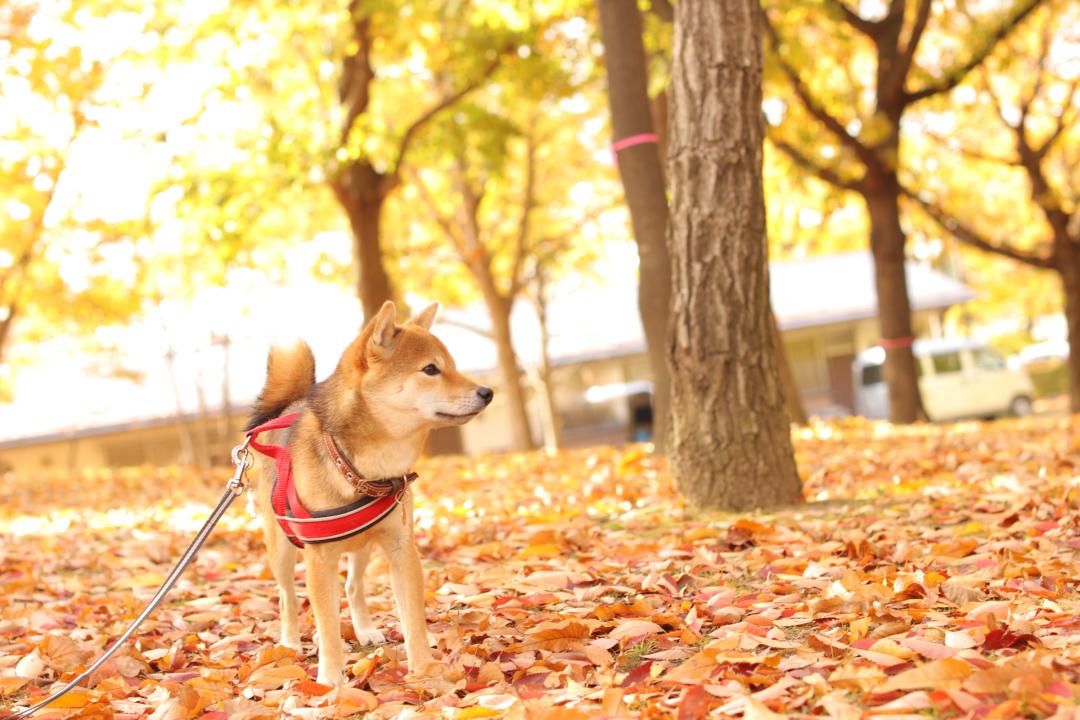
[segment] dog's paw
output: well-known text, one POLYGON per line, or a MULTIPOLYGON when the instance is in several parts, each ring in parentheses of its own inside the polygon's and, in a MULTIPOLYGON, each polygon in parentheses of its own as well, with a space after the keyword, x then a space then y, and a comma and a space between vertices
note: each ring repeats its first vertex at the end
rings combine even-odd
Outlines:
POLYGON ((320 667, 317 676, 317 682, 325 686, 336 687, 342 685, 344 679, 342 670, 335 671, 327 670, 320 667))
POLYGON ((434 678, 442 676, 443 664, 433 658, 428 658, 415 663, 409 662, 409 674, 413 675, 420 678, 434 678))
POLYGON ((374 627, 367 629, 355 629, 356 642, 361 646, 376 645, 385 643, 386 639, 382 631, 374 627))

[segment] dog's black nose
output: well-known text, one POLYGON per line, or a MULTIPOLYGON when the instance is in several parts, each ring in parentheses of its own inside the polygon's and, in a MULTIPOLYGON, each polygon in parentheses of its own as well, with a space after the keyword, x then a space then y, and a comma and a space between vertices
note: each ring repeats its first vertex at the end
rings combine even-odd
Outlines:
POLYGON ((476 390, 476 394, 484 401, 485 405, 490 404, 493 398, 494 393, 492 389, 485 386, 481 386, 476 390))

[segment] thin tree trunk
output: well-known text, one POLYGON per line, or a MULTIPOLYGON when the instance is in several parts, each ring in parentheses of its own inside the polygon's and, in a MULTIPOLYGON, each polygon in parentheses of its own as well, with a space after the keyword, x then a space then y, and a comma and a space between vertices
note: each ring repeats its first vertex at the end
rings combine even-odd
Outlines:
POLYGON ((1068 238, 1056 243, 1055 257, 1061 281, 1064 298, 1064 307, 1067 329, 1067 337, 1070 349, 1067 364, 1067 373, 1069 384, 1070 410, 1074 413, 1080 413, 1080 253, 1068 238))
POLYGON ((18 313, 18 306, 13 302, 6 308, 7 314, 0 322, 0 361, 6 356, 8 343, 15 320, 18 313))
POLYGON ((673 261, 673 327, 669 357, 672 382, 671 469, 679 487, 693 506, 742 510, 792 503, 802 499, 777 367, 770 307, 762 171, 763 120, 761 114, 762 62, 756 0, 682 0, 677 3, 671 100, 670 169, 673 193, 672 222, 669 235, 673 261))
POLYGON ((538 366, 535 370, 535 386, 541 402, 541 418, 543 426, 544 448, 550 452, 556 451, 562 446, 561 430, 557 409, 554 398, 554 390, 551 377, 549 346, 550 335, 547 320, 546 289, 542 271, 538 271, 537 287, 532 297, 538 319, 540 334, 540 354, 538 366))
POLYGON ((911 309, 907 286, 904 248, 906 239, 900 223, 899 198, 899 185, 894 177, 882 181, 864 195, 870 220, 870 243, 874 259, 880 333, 886 353, 884 373, 889 395, 890 420, 899 423, 910 423, 925 418, 918 381, 912 345, 914 335, 911 319, 911 309))
POLYGON ((669 104, 667 90, 662 90, 650 99, 651 118, 658 138, 657 148, 661 163, 661 171, 665 190, 669 186, 667 178, 665 165, 668 154, 668 124, 669 104))
MULTIPOLYGON (((654 439, 658 447, 663 447, 669 418, 669 379, 665 356, 671 303, 671 265, 666 242, 668 211, 664 173, 657 144, 643 143, 623 149, 618 154, 618 162, 639 254, 639 293, 638 304, 654 381, 654 439)), ((647 71, 640 13, 635 0, 602 0, 598 3, 602 39, 604 43, 613 131, 616 140, 654 132, 647 89, 647 71)))
POLYGON ((384 263, 381 241, 381 214, 386 198, 380 189, 382 175, 363 162, 354 162, 334 184, 333 189, 349 220, 354 244, 354 257, 357 268, 357 290, 363 306, 365 318, 372 318, 386 301, 396 299, 394 289, 384 263))
POLYGON ((517 358, 513 345, 510 321, 511 303, 502 299, 495 302, 489 302, 489 310, 492 322, 492 334, 496 345, 498 362, 502 379, 503 391, 506 395, 510 413, 509 421, 511 438, 511 449, 517 451, 529 450, 534 448, 525 396, 517 363, 517 358))
POLYGON ((785 406, 790 421, 799 425, 805 425, 808 419, 802 400, 784 345, 775 313, 770 313, 771 321, 771 327, 781 385, 785 406))

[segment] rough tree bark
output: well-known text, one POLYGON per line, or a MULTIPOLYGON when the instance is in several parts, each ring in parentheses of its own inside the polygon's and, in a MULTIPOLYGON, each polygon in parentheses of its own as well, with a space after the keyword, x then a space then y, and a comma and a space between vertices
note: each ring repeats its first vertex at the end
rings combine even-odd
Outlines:
POLYGON ((831 166, 776 134, 773 143, 799 165, 837 188, 859 193, 864 200, 871 226, 870 246, 874 257, 880 331, 886 351, 885 375, 889 389, 890 420, 907 423, 925 418, 911 345, 912 328, 904 262, 906 238, 900 219, 900 184, 898 178, 901 119, 913 103, 951 91, 973 70, 981 65, 999 43, 1040 4, 1041 0, 1015 0, 999 26, 984 34, 972 35, 978 39, 968 58, 914 90, 908 88, 919 45, 931 18, 931 0, 919 0, 913 12, 907 13, 908 0, 888 0, 886 15, 878 20, 867 20, 843 0, 825 0, 825 5, 832 15, 874 44, 876 59, 873 116, 857 123, 860 130, 849 129, 856 126, 833 114, 811 91, 796 68, 785 58, 784 40, 765 14, 765 26, 777 61, 806 113, 837 141, 857 171, 831 166))
POLYGON ((674 195, 669 239, 673 260, 673 327, 668 354, 672 381, 671 469, 681 490, 695 507, 719 507, 738 511, 798 502, 801 494, 777 367, 769 299, 762 166, 764 128, 761 107, 762 64, 757 0, 682 0, 677 3, 672 84, 669 171, 674 195))
MULTIPOLYGON (((669 418, 669 380, 665 354, 671 298, 671 265, 666 242, 668 211, 665 180, 657 144, 645 143, 626 148, 618 153, 618 162, 639 255, 639 294, 638 304, 654 381, 654 438, 659 448, 664 446, 669 418)), ((647 89, 647 71, 640 13, 635 0, 600 0, 598 4, 614 136, 618 140, 637 135, 654 133, 654 129, 647 89)))

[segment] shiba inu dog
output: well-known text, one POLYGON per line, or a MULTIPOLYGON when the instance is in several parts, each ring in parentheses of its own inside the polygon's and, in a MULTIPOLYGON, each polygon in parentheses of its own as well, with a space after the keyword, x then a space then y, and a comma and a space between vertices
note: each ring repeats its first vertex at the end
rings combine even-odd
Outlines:
POLYGON ((433 428, 467 423, 492 401, 493 391, 461 375, 446 347, 429 332, 438 308, 435 303, 401 326, 396 323, 395 305, 388 301, 346 349, 333 373, 323 382, 315 384, 314 356, 306 344, 270 350, 266 382, 249 422, 248 431, 287 413, 298 413, 290 428, 267 430, 263 436, 287 451, 291 461, 293 508, 282 514, 278 495, 283 465, 260 458, 256 463, 258 478, 256 505, 263 522, 271 569, 280 591, 281 644, 297 649, 301 648, 294 577, 297 553, 304 555, 308 592, 318 633, 318 682, 335 686, 342 681, 344 655, 339 618, 340 598, 339 558, 344 553, 348 559, 346 593, 352 622, 358 640, 365 644, 384 642, 383 633, 372 624, 365 598, 363 577, 373 544, 387 554, 392 589, 403 632, 410 673, 432 674, 436 665, 428 645, 422 571, 413 533, 413 504, 407 476, 433 428), (370 483, 393 485, 390 510, 371 525, 346 538, 344 533, 308 540, 303 534, 304 523, 323 522, 366 501, 370 483), (300 541, 286 533, 295 527, 300 541))

